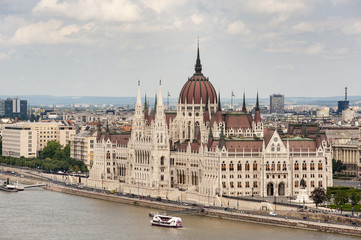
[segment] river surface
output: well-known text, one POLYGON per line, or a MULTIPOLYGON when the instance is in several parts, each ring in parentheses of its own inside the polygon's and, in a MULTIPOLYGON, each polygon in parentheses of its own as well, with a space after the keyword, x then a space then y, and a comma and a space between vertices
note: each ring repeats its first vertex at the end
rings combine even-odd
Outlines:
POLYGON ((183 229, 174 229, 151 226, 148 214, 157 210, 152 209, 70 195, 38 189, 26 189, 25 191, 16 193, 0 192, 0 239, 122 239, 167 239, 171 240, 184 239, 204 239, 208 240, 219 239, 240 239, 255 240, 260 239, 273 240, 299 240, 309 239, 326 240, 359 239, 359 238, 327 233, 286 228, 250 223, 187 215, 181 215, 184 225, 183 229))

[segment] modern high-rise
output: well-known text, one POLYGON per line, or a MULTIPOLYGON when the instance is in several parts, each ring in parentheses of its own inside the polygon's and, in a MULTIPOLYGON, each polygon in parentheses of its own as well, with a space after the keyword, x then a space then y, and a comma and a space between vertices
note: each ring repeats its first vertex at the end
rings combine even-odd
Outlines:
POLYGON ((0 116, 5 116, 5 101, 4 100, 0 100, 0 116))
POLYGON ((338 108, 337 112, 338 114, 342 114, 342 110, 343 111, 349 108, 349 101, 347 99, 347 86, 345 89, 345 99, 343 100, 338 101, 338 108))
POLYGON ((284 95, 278 94, 272 94, 274 95, 270 95, 270 113, 276 113, 280 114, 284 113, 284 95))
POLYGON ((18 98, 7 98, 9 99, 5 100, 5 116, 8 117, 17 117, 22 119, 26 119, 27 117, 27 100, 21 100, 18 98))

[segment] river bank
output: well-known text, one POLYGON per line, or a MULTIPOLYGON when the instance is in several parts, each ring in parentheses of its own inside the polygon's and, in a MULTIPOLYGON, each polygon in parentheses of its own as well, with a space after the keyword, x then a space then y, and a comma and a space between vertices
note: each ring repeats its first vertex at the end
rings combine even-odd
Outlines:
MULTIPOLYGON (((306 213, 288 212, 278 212, 279 214, 284 216, 284 218, 258 215, 248 210, 247 213, 238 211, 234 212, 225 211, 224 209, 203 208, 193 213, 198 215, 212 217, 248 222, 258 223, 283 227, 326 232, 356 236, 361 237, 361 228, 358 226, 354 226, 330 223, 319 221, 314 221, 294 219, 287 218, 286 216, 300 217, 301 219, 305 216, 309 219, 316 217, 316 219, 322 219, 322 216, 312 215, 306 213)), ((79 189, 55 184, 28 173, 23 172, 20 176, 2 172, 0 175, 0 179, 5 179, 10 176, 12 182, 17 181, 23 184, 28 184, 45 183, 48 185, 44 188, 51 191, 91 198, 134 205, 146 207, 167 211, 176 211, 188 209, 192 209, 192 207, 165 203, 166 202, 153 201, 110 194, 79 189)), ((345 218, 338 216, 334 216, 337 221, 343 222, 345 218)), ((361 223, 361 220, 355 219, 356 220, 361 223)))

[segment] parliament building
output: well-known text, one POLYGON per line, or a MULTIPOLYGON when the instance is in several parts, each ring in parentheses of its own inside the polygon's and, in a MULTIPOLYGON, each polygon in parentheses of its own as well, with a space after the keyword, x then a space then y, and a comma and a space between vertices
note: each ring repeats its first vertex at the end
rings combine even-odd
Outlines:
POLYGON ((222 111, 220 98, 209 79, 203 75, 199 51, 198 47, 194 74, 186 82, 180 92, 177 104, 176 111, 165 111, 160 82, 155 109, 150 109, 146 101, 142 103, 141 92, 139 82, 131 135, 112 135, 108 129, 104 132, 98 131, 94 148, 94 156, 89 175, 88 184, 98 188, 155 197, 159 196, 172 200, 187 200, 205 204, 211 202, 219 204, 222 197, 253 196, 259 197, 282 196, 295 197, 299 192, 301 179, 304 179, 308 196, 314 188, 332 186, 332 167, 331 148, 324 133, 320 131, 317 125, 290 124, 287 133, 264 127, 260 112, 258 96, 254 115, 247 111, 244 94, 242 111, 222 111))

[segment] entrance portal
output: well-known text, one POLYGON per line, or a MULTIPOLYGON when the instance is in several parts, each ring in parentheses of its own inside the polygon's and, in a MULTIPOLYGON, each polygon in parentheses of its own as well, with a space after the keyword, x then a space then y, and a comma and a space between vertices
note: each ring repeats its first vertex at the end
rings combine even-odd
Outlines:
POLYGON ((269 183, 267 186, 267 196, 273 196, 274 194, 274 187, 273 183, 269 183))
POLYGON ((284 183, 280 183, 278 187, 278 195, 280 196, 284 196, 285 194, 285 184, 284 183))

